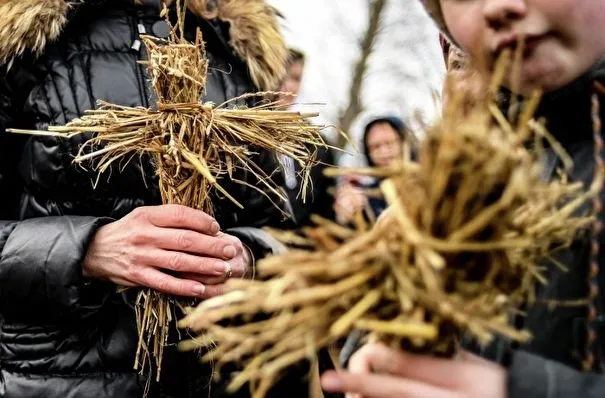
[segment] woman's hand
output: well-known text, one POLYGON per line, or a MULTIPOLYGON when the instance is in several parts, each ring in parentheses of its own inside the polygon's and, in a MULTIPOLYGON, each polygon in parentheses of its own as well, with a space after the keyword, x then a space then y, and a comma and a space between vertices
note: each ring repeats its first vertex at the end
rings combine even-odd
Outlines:
POLYGON ((155 206, 138 208, 123 218, 99 229, 92 241, 83 264, 84 277, 107 280, 123 286, 143 286, 174 295, 207 298, 222 294, 225 281, 230 277, 241 277, 246 274, 251 262, 249 252, 237 238, 220 232, 220 227, 216 221, 206 213, 183 206, 175 205, 155 206))
POLYGON ((500 366, 466 353, 456 359, 440 359, 403 353, 379 344, 368 344, 361 349, 351 358, 348 372, 326 372, 322 378, 322 386, 326 391, 348 393, 346 397, 398 398, 506 398, 506 371, 500 366))

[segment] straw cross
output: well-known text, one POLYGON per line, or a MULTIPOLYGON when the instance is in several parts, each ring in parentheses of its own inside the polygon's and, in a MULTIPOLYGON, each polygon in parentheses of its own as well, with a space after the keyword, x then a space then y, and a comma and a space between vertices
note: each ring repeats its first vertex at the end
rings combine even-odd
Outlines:
MULTIPOLYGON (((119 160, 138 154, 150 156, 154 161, 163 203, 185 205, 212 214, 211 190, 218 190, 239 207, 244 208, 219 182, 221 176, 257 190, 273 201, 286 199, 269 175, 253 161, 254 152, 249 148, 257 148, 290 157, 301 166, 303 194, 306 188, 310 169, 315 162, 317 147, 325 145, 321 137, 322 127, 310 124, 307 119, 318 114, 274 110, 278 103, 272 102, 248 109, 227 109, 236 101, 275 93, 255 93, 247 94, 218 105, 202 102, 208 70, 208 63, 201 34, 198 30, 194 43, 184 40, 182 21, 164 41, 148 36, 141 37, 148 51, 147 67, 157 100, 155 108, 121 106, 100 101, 98 109, 86 111, 84 115, 64 126, 50 126, 48 132, 17 130, 10 130, 16 133, 69 136, 85 133, 96 133, 80 149, 75 159, 76 164, 96 160, 94 167, 99 176, 119 160), (236 179, 233 173, 237 169, 243 169, 258 179, 260 187, 236 179)), ((142 372, 153 356, 157 368, 156 379, 160 377, 163 350, 167 341, 169 325, 174 317, 172 311, 174 299, 153 290, 142 290, 137 299, 137 316, 139 336, 135 367, 142 372)), ((178 20, 183 21, 181 9, 178 20)))

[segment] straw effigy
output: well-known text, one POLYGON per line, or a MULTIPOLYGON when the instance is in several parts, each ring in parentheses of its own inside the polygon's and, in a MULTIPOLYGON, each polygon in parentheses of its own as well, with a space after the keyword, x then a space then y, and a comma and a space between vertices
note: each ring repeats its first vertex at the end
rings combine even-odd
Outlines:
MULTIPOLYGON (((274 203, 286 199, 269 175, 253 162, 256 149, 266 150, 292 157, 301 167, 305 191, 310 169, 315 162, 317 146, 325 146, 321 136, 322 127, 310 124, 307 119, 317 114, 282 111, 276 102, 266 102, 261 105, 246 109, 228 109, 234 102, 251 97, 262 98, 271 93, 264 92, 247 94, 218 105, 200 102, 205 88, 208 66, 204 43, 199 30, 193 44, 184 38, 184 14, 186 5, 177 0, 178 22, 166 41, 147 36, 142 37, 148 53, 147 67, 157 99, 156 109, 126 107, 99 101, 99 109, 86 111, 84 116, 64 126, 50 126, 48 132, 11 130, 16 133, 66 135, 96 133, 79 151, 74 163, 84 164, 92 160, 94 169, 99 176, 119 161, 137 156, 150 156, 154 161, 163 203, 184 205, 213 214, 212 191, 216 189, 242 209, 244 207, 219 184, 222 177, 260 191, 274 203), (235 169, 243 169, 259 180, 259 187, 234 178, 235 169)), ((139 293, 136 307, 139 336, 135 367, 143 373, 148 367, 155 366, 157 380, 159 381, 163 351, 167 341, 170 322, 175 318, 172 309, 176 299, 165 294, 146 288, 139 293)))
MULTIPOLYGON (((539 101, 539 93, 528 101, 516 124, 511 126, 491 101, 477 101, 471 109, 459 105, 464 99, 464 93, 453 93, 442 120, 429 130, 419 148, 419 160, 416 164, 407 157, 397 166, 380 170, 367 170, 368 174, 385 177, 381 189, 390 206, 374 227, 364 230, 344 228, 323 220, 304 238, 289 236, 298 246, 310 246, 312 250, 295 250, 263 260, 258 266, 258 274, 263 280, 250 281, 232 280, 230 293, 202 302, 180 321, 180 326, 199 332, 199 337, 180 343, 183 350, 205 348, 203 359, 220 365, 232 361, 242 362, 246 367, 230 383, 229 390, 235 391, 250 381, 255 397, 262 397, 286 368, 302 360, 312 360, 318 349, 329 346, 355 329, 367 332, 370 337, 412 352, 448 356, 455 352, 457 339, 462 333, 468 333, 485 345, 497 334, 522 342, 531 337, 526 331, 516 329, 506 321, 521 303, 532 299, 534 283, 545 283, 543 263, 593 225, 593 216, 582 210, 601 189, 604 173, 601 166, 587 191, 581 184, 568 183, 563 172, 555 181, 545 182, 540 176, 543 154, 538 143, 529 151, 528 141, 542 142, 548 136, 542 125, 531 119, 539 101), (233 318, 250 320, 248 324, 227 326, 225 322, 233 318)), ((494 78, 493 89, 504 75, 500 69, 494 78)), ((346 169, 332 174, 347 174, 346 169)), ((487 90, 489 100, 494 90, 487 90)))

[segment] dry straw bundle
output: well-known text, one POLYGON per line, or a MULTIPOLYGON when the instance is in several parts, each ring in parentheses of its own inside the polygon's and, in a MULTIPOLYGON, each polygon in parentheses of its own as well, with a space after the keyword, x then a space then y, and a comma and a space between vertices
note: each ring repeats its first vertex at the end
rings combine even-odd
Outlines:
POLYGON ((454 94, 442 121, 430 129, 421 145, 418 164, 406 159, 396 167, 367 172, 387 178, 381 186, 390 208, 374 227, 366 231, 343 228, 322 220, 307 238, 294 243, 315 246, 313 251, 296 250, 262 261, 257 268, 263 281, 232 281, 230 293, 204 302, 190 312, 180 325, 202 333, 200 337, 180 344, 183 349, 203 348, 209 350, 202 358, 219 364, 241 360, 246 368, 230 382, 232 392, 250 381, 256 397, 262 397, 285 368, 301 360, 312 359, 319 348, 326 347, 344 337, 354 329, 366 331, 374 338, 410 351, 438 355, 452 355, 460 333, 469 333, 482 343, 489 342, 496 333, 523 342, 529 335, 508 325, 507 318, 517 305, 530 298, 535 281, 545 282, 541 264, 557 250, 568 246, 579 232, 591 226, 592 216, 578 213, 601 188, 603 177, 601 169, 587 193, 580 184, 568 184, 563 176, 549 183, 541 179, 541 150, 528 150, 527 139, 546 135, 540 125, 530 119, 539 101, 539 94, 527 103, 516 127, 507 124, 497 108, 487 101, 480 101, 471 109, 459 106, 463 93, 454 94), (232 317, 251 321, 241 326, 224 326, 232 317))
MULTIPOLYGON (((220 178, 226 178, 258 190, 274 202, 286 199, 268 174, 254 163, 254 147, 289 156, 301 166, 305 186, 311 166, 315 163, 317 146, 325 145, 321 137, 321 127, 309 123, 308 118, 317 115, 277 110, 277 103, 272 102, 246 109, 230 109, 226 107, 238 101, 253 97, 261 98, 273 93, 251 93, 220 104, 200 103, 205 88, 208 66, 204 43, 199 30, 193 44, 184 38, 184 12, 186 5, 177 0, 179 26, 174 27, 168 40, 164 41, 151 37, 141 37, 148 51, 147 67, 158 102, 156 109, 127 107, 101 102, 99 109, 86 111, 83 117, 74 120, 67 125, 50 127, 48 132, 13 130, 18 133, 71 135, 86 133, 96 133, 81 149, 74 161, 79 164, 94 160, 94 167, 99 176, 121 160, 130 159, 138 155, 150 156, 154 161, 163 203, 184 205, 213 214, 211 191, 216 189, 242 209, 244 207, 220 185, 220 178), (261 186, 254 186, 245 181, 236 180, 234 174, 235 169, 243 169, 259 180, 261 186)), ((168 336, 169 325, 175 315, 172 310, 175 299, 153 290, 140 291, 137 301, 137 315, 139 338, 135 367, 143 372, 147 366, 156 366, 158 381, 160 376, 162 355, 168 336)))

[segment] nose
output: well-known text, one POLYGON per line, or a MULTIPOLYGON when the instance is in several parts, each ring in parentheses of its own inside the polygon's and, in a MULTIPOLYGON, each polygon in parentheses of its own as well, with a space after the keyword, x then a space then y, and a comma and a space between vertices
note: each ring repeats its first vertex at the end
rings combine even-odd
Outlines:
POLYGON ((489 27, 496 31, 510 28, 513 23, 524 18, 527 12, 527 0, 484 0, 483 15, 489 27))

